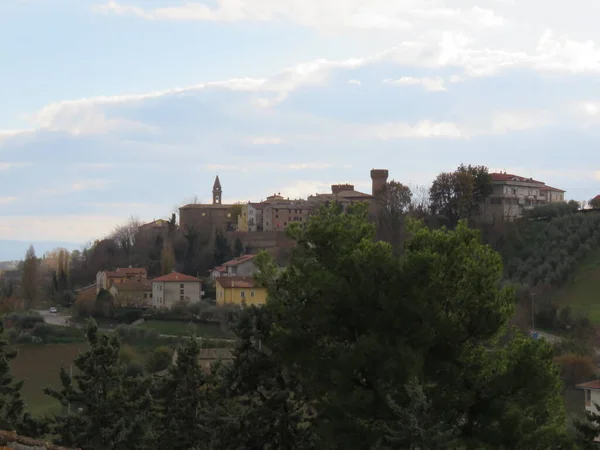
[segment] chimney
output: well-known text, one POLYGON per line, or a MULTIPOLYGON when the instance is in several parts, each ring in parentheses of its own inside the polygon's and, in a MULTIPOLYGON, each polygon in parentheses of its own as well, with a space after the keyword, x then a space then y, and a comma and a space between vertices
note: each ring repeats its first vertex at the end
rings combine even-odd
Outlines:
POLYGON ((377 195, 386 185, 389 174, 389 171, 386 169, 372 169, 370 173, 372 181, 372 195, 377 195))

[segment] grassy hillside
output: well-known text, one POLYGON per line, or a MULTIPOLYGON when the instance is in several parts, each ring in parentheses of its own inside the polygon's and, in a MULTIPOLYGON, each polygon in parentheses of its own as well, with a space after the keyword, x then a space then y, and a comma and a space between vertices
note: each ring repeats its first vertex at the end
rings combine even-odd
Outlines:
POLYGON ((595 325, 600 325, 600 247, 596 247, 582 262, 577 268, 571 281, 557 291, 555 295, 557 303, 563 306, 570 306, 575 310, 583 312, 587 314, 591 322, 595 325))

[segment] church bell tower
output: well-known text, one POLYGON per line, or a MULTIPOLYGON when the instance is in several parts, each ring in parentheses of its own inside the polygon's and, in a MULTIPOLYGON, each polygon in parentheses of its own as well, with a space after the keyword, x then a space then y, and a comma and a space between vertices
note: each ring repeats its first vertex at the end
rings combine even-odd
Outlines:
POLYGON ((220 182, 218 175, 217 175, 214 183, 212 192, 213 194, 213 204, 218 204, 220 205, 222 201, 222 190, 220 182))

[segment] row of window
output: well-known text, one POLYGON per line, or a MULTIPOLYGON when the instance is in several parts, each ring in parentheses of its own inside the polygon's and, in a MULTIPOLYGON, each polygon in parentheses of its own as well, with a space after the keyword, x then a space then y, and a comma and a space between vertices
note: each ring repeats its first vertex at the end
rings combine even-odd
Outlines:
MULTIPOLYGON (((240 292, 240 298, 246 298, 246 291, 242 290, 240 292)), ((255 291, 250 291, 250 296, 251 298, 255 297, 255 291)), ((224 291, 220 291, 220 297, 223 298, 224 291)))

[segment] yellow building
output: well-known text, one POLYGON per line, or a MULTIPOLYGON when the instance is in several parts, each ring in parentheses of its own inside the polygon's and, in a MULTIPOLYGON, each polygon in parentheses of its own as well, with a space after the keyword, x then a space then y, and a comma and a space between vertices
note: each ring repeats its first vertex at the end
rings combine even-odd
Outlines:
POLYGON ((253 277, 247 277, 234 276, 230 277, 218 277, 216 280, 216 297, 217 305, 234 304, 241 305, 244 300, 247 305, 262 305, 266 303, 267 295, 267 289, 257 285, 253 277))

